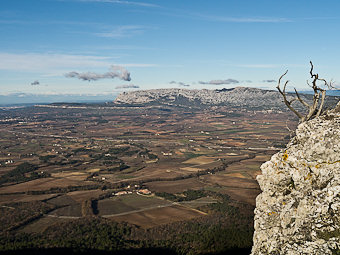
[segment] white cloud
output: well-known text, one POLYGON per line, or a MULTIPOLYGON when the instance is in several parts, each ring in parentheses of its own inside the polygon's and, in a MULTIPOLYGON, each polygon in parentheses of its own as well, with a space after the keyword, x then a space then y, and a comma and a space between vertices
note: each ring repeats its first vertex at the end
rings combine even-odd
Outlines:
POLYGON ((137 63, 125 63, 127 64, 115 63, 113 56, 112 57, 81 55, 55 54, 43 54, 33 53, 23 54, 1 53, 0 51, 0 70, 13 71, 25 71, 30 72, 49 73, 55 75, 59 75, 70 69, 101 68, 106 68, 113 64, 117 64, 121 66, 128 67, 151 67, 156 66, 155 64, 137 63))
POLYGON ((137 85, 131 84, 128 84, 124 85, 119 85, 114 88, 117 89, 124 89, 135 88, 139 88, 139 86, 137 85))
POLYGON ((61 54, 35 54, 37 53, 22 54, 0 53, 0 70, 30 71, 34 71, 49 70, 63 68, 72 68, 76 67, 80 68, 89 67, 107 67, 111 62, 112 64, 111 58, 107 57, 95 56, 71 55, 61 54))
POLYGON ((139 63, 120 63, 119 65, 126 67, 156 67, 160 65, 155 64, 139 63))
POLYGON ((225 22, 238 23, 283 23, 292 22, 292 20, 290 19, 285 18, 269 17, 230 17, 213 15, 209 15, 197 14, 198 13, 192 15, 208 20, 213 21, 225 22))
POLYGON ((141 26, 120 26, 110 31, 101 33, 96 33, 94 34, 101 37, 114 38, 119 38, 130 37, 135 35, 139 35, 143 33, 144 32, 144 28, 141 26))
POLYGON ((159 5, 143 2, 126 1, 122 0, 77 0, 75 1, 82 2, 89 2, 106 3, 116 4, 127 5, 135 6, 148 7, 160 7, 159 5))
POLYGON ((77 78, 86 81, 95 81, 101 79, 111 79, 118 78, 123 80, 130 81, 131 80, 130 76, 130 72, 121 66, 120 66, 115 65, 111 66, 110 71, 105 73, 101 73, 89 72, 79 73, 75 71, 70 72, 65 74, 65 77, 70 78, 77 78))
POLYGON ((242 64, 238 65, 234 65, 238 67, 251 68, 276 68, 281 66, 282 65, 270 64, 242 64))
POLYGON ((120 38, 131 37, 137 35, 143 34, 146 28, 147 27, 142 26, 130 25, 123 25, 125 26, 120 26, 112 30, 107 32, 96 33, 94 34, 100 37, 113 38, 120 38))
POLYGON ((35 80, 35 81, 30 84, 32 85, 40 85, 40 82, 37 80, 35 80))
POLYGON ((241 18, 223 17, 212 17, 212 19, 214 19, 217 21, 227 22, 244 23, 279 23, 288 22, 292 22, 291 20, 284 18, 241 18))
POLYGON ((226 79, 224 80, 212 80, 208 82, 200 81, 198 82, 199 84, 214 85, 235 84, 239 83, 239 81, 234 79, 226 79))
POLYGON ((170 84, 174 84, 185 87, 189 87, 190 85, 186 83, 182 82, 171 81, 171 82, 168 83, 170 84))
POLYGON ((41 92, 33 93, 14 92, 0 92, 0 96, 15 96, 19 97, 38 96, 42 96, 40 95, 47 96, 53 95, 70 96, 96 96, 113 95, 117 95, 117 92, 109 91, 97 93, 72 93, 64 92, 50 91, 46 92, 42 91, 41 92))
POLYGON ((260 68, 258 69, 264 68, 262 69, 271 68, 304 68, 305 66, 306 65, 296 64, 283 63, 281 64, 234 64, 230 65, 230 66, 246 68, 260 68))

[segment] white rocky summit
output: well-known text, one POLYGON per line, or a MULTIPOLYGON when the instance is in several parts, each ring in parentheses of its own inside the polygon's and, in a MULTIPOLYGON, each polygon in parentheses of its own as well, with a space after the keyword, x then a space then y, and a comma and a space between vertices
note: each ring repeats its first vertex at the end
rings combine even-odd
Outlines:
POLYGON ((292 138, 286 149, 272 156, 271 160, 261 166, 262 173, 257 179, 263 192, 256 198, 254 244, 252 250, 252 255, 262 255, 275 254, 296 255, 304 254, 313 255, 340 254, 340 102, 336 108, 319 117, 303 123, 299 125, 296 131, 296 136, 292 138))
MULTIPOLYGON (((213 90, 211 89, 177 89, 179 88, 161 89, 141 90, 126 92, 122 92, 115 100, 113 104, 123 106, 123 105, 140 106, 156 105, 179 106, 183 106, 187 107, 193 106, 197 107, 206 106, 225 106, 255 109, 268 109, 281 111, 285 109, 288 111, 279 92, 275 90, 266 90, 255 88, 243 87, 227 88, 213 90)), ((335 97, 326 97, 328 104, 326 107, 333 107, 339 100, 335 97)), ((305 101, 309 103, 313 102, 313 95, 301 94, 300 97, 305 101)), ((301 105, 296 100, 292 105, 298 110, 305 111, 301 105)), ((287 100, 291 100, 296 96, 289 92, 287 95, 287 100)))
POLYGON ((141 90, 121 93, 115 100, 115 104, 146 104, 156 102, 164 102, 168 103, 176 102, 179 104, 184 101, 193 103, 196 102, 205 105, 217 105, 221 104, 225 105, 242 106, 251 106, 255 107, 264 105, 271 106, 284 107, 281 96, 277 91, 269 90, 263 90, 255 88, 239 87, 230 89, 212 90, 204 89, 200 90, 196 89, 178 89, 174 88, 170 89, 163 89, 141 90))

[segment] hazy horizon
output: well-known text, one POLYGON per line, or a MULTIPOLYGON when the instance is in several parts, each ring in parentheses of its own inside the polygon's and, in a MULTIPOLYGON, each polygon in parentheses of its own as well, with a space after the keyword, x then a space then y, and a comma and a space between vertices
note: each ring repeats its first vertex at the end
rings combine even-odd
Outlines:
MULTIPOLYGON (((91 93, 68 94, 58 93, 37 94, 27 93, 14 93, 2 95, 0 93, 0 107, 5 107, 15 105, 27 105, 34 104, 67 103, 97 103, 112 102, 123 91, 119 91, 121 92, 91 94, 91 93)), ((340 90, 329 90, 325 93, 330 96, 340 96, 340 90)), ((311 90, 300 91, 300 94, 311 94, 315 93, 311 90)), ((182 89, 195 89, 193 88, 179 88, 182 89)), ((295 93, 292 91, 287 91, 290 93, 295 93)))

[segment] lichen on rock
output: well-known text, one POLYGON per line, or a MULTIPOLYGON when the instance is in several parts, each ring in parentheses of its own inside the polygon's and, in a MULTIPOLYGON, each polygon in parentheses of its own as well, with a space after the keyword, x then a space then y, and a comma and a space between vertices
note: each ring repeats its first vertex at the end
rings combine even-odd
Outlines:
POLYGON ((296 135, 289 143, 285 149, 272 156, 271 160, 261 166, 262 174, 257 177, 262 193, 256 198, 254 244, 252 250, 252 255, 283 254, 295 255, 306 254, 323 254, 340 254, 340 109, 340 102, 336 108, 319 117, 300 124, 296 131, 296 135))

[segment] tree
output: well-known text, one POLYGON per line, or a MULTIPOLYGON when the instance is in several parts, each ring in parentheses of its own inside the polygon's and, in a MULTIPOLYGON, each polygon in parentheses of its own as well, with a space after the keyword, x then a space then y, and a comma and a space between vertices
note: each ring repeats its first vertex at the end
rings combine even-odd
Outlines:
POLYGON ((322 82, 324 87, 330 89, 334 88, 331 81, 328 83, 325 79, 319 78, 319 75, 313 73, 313 65, 311 60, 310 62, 311 66, 310 73, 312 80, 312 84, 311 86, 307 80, 307 84, 314 90, 313 100, 312 104, 308 104, 307 102, 302 99, 300 95, 294 87, 296 97, 288 101, 287 95, 285 90, 289 80, 284 83, 283 91, 280 87, 282 78, 288 73, 288 70, 280 77, 278 83, 277 88, 281 95, 283 96, 284 102, 288 108, 298 116, 301 122, 307 121, 315 117, 318 117, 322 112, 322 107, 323 109, 326 93, 326 89, 323 89, 317 85, 318 82, 322 82), (308 109, 308 112, 304 115, 299 112, 293 108, 292 104, 295 100, 299 102, 308 109))

